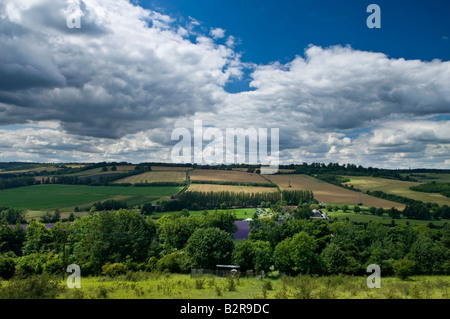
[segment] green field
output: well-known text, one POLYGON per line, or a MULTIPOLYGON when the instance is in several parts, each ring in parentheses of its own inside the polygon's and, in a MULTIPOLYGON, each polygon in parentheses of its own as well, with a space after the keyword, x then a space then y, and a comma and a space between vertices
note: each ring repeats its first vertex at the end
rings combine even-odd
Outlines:
MULTIPOLYGON (((341 210, 336 211, 328 212, 322 208, 322 211, 328 214, 332 220, 335 219, 342 220, 347 219, 353 222, 360 223, 368 223, 372 221, 377 222, 384 224, 392 224, 393 219, 385 214, 382 216, 372 215, 367 212, 361 213, 355 213, 351 211, 344 212, 341 210)), ((398 225, 407 223, 411 225, 427 225, 431 222, 436 226, 442 226, 448 222, 448 220, 420 220, 414 219, 398 218, 400 219, 395 219, 394 223, 398 225)))
MULTIPOLYGON (((224 212, 228 211, 233 212, 236 214, 236 218, 237 220, 241 220, 249 218, 253 218, 252 217, 255 212, 255 208, 240 208, 238 209, 223 209, 211 210, 207 210, 189 211, 189 214, 193 216, 197 216, 201 215, 206 211, 210 213, 217 212, 224 212)), ((153 219, 154 218, 159 218, 163 216, 164 215, 169 214, 169 215, 174 213, 176 212, 155 212, 151 215, 153 219)), ((265 209, 268 210, 270 209, 265 209)))
POLYGON ((404 178, 408 175, 413 179, 418 181, 422 183, 429 183, 435 181, 433 182, 440 183, 450 183, 450 174, 436 173, 414 173, 410 174, 401 174, 404 178))
MULTIPOLYGON (((450 291, 450 276, 414 276, 407 280, 403 280, 393 277, 381 277, 381 287, 377 289, 371 289, 367 287, 367 276, 347 276, 343 275, 314 277, 302 275, 296 277, 280 276, 275 272, 261 281, 258 277, 222 278, 211 275, 206 275, 190 278, 191 275, 162 273, 131 273, 114 278, 102 277, 81 277, 81 289, 67 289, 65 280, 61 280, 60 286, 62 291, 56 294, 56 299, 243 299, 366 299, 448 299, 450 291)), ((0 293, 0 297, 8 297, 8 293, 14 293, 7 289, 9 281, 0 281, 4 290, 0 293)))
POLYGON ((125 200, 128 205, 136 205, 143 202, 149 202, 164 197, 169 197, 181 190, 181 187, 150 187, 90 186, 68 185, 44 184, 3 190, 0 191, 0 206, 5 206, 18 209, 23 209, 40 210, 62 208, 88 204, 109 199, 121 200, 125 200))
POLYGON ((409 189, 412 186, 420 185, 420 183, 374 177, 360 176, 346 176, 351 180, 344 184, 348 186, 352 185, 356 188, 360 189, 364 192, 368 190, 371 191, 378 190, 387 193, 405 197, 425 202, 436 203, 439 205, 450 205, 450 199, 438 193, 429 193, 413 191, 409 189))

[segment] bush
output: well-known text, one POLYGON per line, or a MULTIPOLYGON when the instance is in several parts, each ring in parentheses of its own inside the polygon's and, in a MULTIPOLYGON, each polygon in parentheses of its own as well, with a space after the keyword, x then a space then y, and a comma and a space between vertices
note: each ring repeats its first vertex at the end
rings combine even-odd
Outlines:
POLYGON ((166 270, 172 273, 174 273, 187 272, 188 268, 187 263, 187 259, 184 253, 179 251, 169 254, 166 255, 159 260, 156 264, 156 269, 160 271, 164 271, 166 270))
POLYGON ((54 256, 54 257, 48 260, 43 266, 43 272, 44 272, 48 274, 58 274, 65 273, 65 270, 63 265, 63 261, 56 256, 54 256))
POLYGON ((394 261, 393 266, 394 274, 401 279, 404 280, 406 279, 413 274, 415 265, 415 262, 412 261, 406 258, 403 259, 394 261))
POLYGON ((16 263, 16 259, 17 257, 12 253, 5 253, 7 254, 0 255, 0 278, 7 279, 12 278, 15 272, 16 263))
POLYGON ((112 263, 106 263, 102 268, 102 274, 111 277, 117 277, 115 276, 126 274, 127 270, 127 268, 125 264, 121 263, 116 263, 110 264, 112 263))
POLYGON ((16 265, 16 275, 21 278, 28 277, 28 276, 41 274, 43 270, 43 267, 47 260, 45 256, 37 253, 32 254, 20 257, 16 265))
POLYGON ((22 279, 14 278, 9 281, 8 285, 6 285, 0 289, 0 299, 55 299, 59 293, 63 292, 63 287, 59 285, 60 280, 55 277, 51 277, 46 274, 42 275, 34 275, 26 279, 22 279))

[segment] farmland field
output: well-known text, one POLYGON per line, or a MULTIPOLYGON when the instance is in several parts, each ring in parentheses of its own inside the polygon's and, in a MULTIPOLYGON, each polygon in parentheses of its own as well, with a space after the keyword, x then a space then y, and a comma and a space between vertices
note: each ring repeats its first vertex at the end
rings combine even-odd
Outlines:
POLYGON ((54 172, 59 170, 62 168, 50 166, 43 166, 41 167, 40 167, 29 169, 14 170, 8 171, 0 171, 0 174, 9 174, 13 173, 15 174, 33 172, 40 173, 44 171, 50 172, 54 172))
MULTIPOLYGON (((352 211, 348 211, 344 212, 342 210, 334 211, 328 211, 325 209, 321 210, 325 212, 330 216, 331 220, 335 219, 342 220, 347 219, 353 222, 360 223, 378 222, 383 224, 390 225, 393 223, 393 219, 389 217, 385 214, 382 216, 372 215, 367 212, 363 213, 356 213, 352 211)), ((394 223, 397 225, 403 225, 407 224, 414 225, 427 225, 431 222, 428 220, 422 220, 402 218, 394 219, 394 223)), ((433 220, 432 223, 436 226, 443 226, 448 221, 444 220, 433 220)))
POLYGON ((177 171, 182 172, 193 169, 191 168, 193 167, 186 167, 168 166, 151 166, 151 170, 154 171, 177 171))
POLYGON ((263 184, 270 183, 258 174, 254 173, 249 173, 240 171, 218 170, 201 169, 197 169, 190 172, 190 179, 193 181, 204 181, 227 182, 231 182, 254 183, 265 183, 263 184))
MULTIPOLYGON (((218 213, 227 212, 231 212, 236 214, 236 219, 238 220, 242 220, 247 218, 251 218, 255 212, 255 208, 239 208, 235 209, 218 209, 208 210, 206 209, 193 211, 195 210, 189 210, 189 214, 192 216, 199 216, 203 215, 205 211, 210 212, 208 213, 220 212, 218 213)), ((169 215, 174 213, 176 212, 156 212, 152 213, 152 218, 159 218, 165 215, 169 215)), ((270 211, 268 208, 266 211, 270 211)))
POLYGON ((142 183, 165 182, 183 182, 186 178, 186 173, 183 171, 178 171, 154 171, 146 172, 141 174, 130 176, 116 181, 113 183, 129 183, 133 184, 138 183, 142 183))
POLYGON ((99 174, 112 174, 123 173, 131 171, 133 171, 135 167, 134 165, 125 165, 123 166, 117 166, 116 165, 117 169, 116 171, 112 171, 111 168, 113 166, 107 166, 108 171, 102 171, 102 167, 99 167, 79 172, 66 175, 68 176, 72 176, 85 177, 94 175, 99 174))
POLYGON ((124 200, 128 203, 139 202, 148 202, 163 197, 168 197, 177 193, 182 187, 129 187, 93 186, 89 186, 44 184, 24 187, 0 190, 0 206, 5 206, 20 209, 28 209, 37 210, 61 208, 86 204, 109 199, 124 200))
POLYGON ((311 190, 313 193, 315 198, 320 202, 342 204, 357 204, 360 202, 367 206, 381 207, 387 209, 394 207, 398 209, 404 209, 405 205, 395 202, 385 200, 370 196, 327 183, 306 175, 266 175, 264 176, 276 184, 283 190, 311 190))
POLYGON ((429 183, 435 181, 433 182, 440 183, 450 183, 450 174, 432 173, 416 173, 414 174, 401 174, 404 178, 408 175, 412 178, 422 183, 429 183))
POLYGON ((405 197, 425 202, 436 203, 440 205, 450 205, 450 199, 438 193, 429 193, 413 191, 408 188, 412 186, 420 185, 422 183, 404 181, 374 177, 356 176, 349 176, 350 182, 345 183, 348 185, 351 185, 364 191, 370 191, 379 190, 387 193, 405 197))
POLYGON ((275 192, 279 191, 274 187, 270 187, 246 186, 224 185, 208 184, 190 184, 188 191, 207 192, 219 192, 223 191, 227 192, 238 193, 242 192, 247 193, 258 193, 275 192))

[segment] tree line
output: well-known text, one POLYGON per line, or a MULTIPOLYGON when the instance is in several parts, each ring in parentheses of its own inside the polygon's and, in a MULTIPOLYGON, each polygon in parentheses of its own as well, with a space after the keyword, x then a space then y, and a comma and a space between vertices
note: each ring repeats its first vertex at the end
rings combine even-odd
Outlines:
POLYGON ((347 221, 312 220, 305 218, 276 222, 271 219, 257 219, 251 225, 249 239, 235 241, 232 236, 236 230, 235 217, 232 212, 216 213, 205 213, 200 216, 191 216, 187 210, 165 216, 155 221, 136 212, 121 209, 116 211, 104 211, 75 219, 72 223, 58 222, 51 230, 40 222, 32 221, 24 232, 20 227, 13 228, 4 223, 0 224, 0 278, 23 277, 44 273, 63 273, 67 264, 76 264, 80 266, 84 275, 98 275, 129 271, 163 271, 186 273, 192 268, 215 269, 216 264, 236 264, 241 266, 241 270, 269 271, 274 269, 290 275, 303 274, 329 275, 335 274, 365 275, 368 264, 378 264, 384 276, 397 275, 403 277, 421 274, 448 274, 449 267, 450 231, 448 224, 441 228, 430 228, 426 226, 394 225, 389 226, 374 222, 359 224, 347 221))
POLYGON ((281 192, 251 193, 241 192, 231 192, 227 191, 217 192, 207 192, 189 191, 181 193, 177 200, 173 200, 161 203, 159 209, 162 211, 175 211, 183 209, 199 210, 200 209, 229 208, 234 207, 257 207, 263 202, 275 203, 282 201, 287 205, 297 205, 300 203, 314 201, 314 196, 312 192, 307 190, 295 190, 291 191, 285 190, 281 192))

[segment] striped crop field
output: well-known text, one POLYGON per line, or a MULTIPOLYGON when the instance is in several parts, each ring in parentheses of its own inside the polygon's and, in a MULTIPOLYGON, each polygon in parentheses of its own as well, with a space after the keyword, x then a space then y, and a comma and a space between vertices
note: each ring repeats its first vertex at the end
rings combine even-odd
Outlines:
POLYGON ((113 171, 111 170, 112 166, 108 166, 107 169, 109 170, 103 172, 101 167, 100 167, 87 170, 75 173, 69 174, 67 176, 88 177, 100 174, 105 175, 123 173, 129 172, 134 170, 134 166, 117 166, 117 170, 113 171))
POLYGON ((185 167, 167 166, 151 166, 151 170, 154 171, 177 171, 184 172, 188 170, 192 170, 192 167, 185 167))
POLYGON ((275 192, 279 191, 274 187, 269 187, 247 186, 224 185, 208 184, 190 184, 190 185, 187 191, 192 192, 196 191, 199 192, 221 192, 223 191, 233 193, 238 193, 242 192, 247 193, 258 193, 275 192))
POLYGON ((290 175, 266 175, 264 176, 280 187, 281 190, 309 190, 313 192, 315 198, 320 202, 335 204, 355 204, 362 203, 367 206, 381 207, 387 209, 394 207, 401 210, 405 208, 403 204, 378 198, 330 184, 322 181, 310 176, 298 174, 294 174, 290 175))
POLYGON ((249 183, 269 184, 269 182, 263 178, 258 174, 239 171, 234 170, 224 170, 202 169, 197 169, 190 172, 190 177, 191 181, 201 181, 224 182, 249 183))
POLYGON ((412 186, 420 185, 421 183, 374 177, 358 176, 347 176, 351 181, 344 184, 351 185, 364 191, 371 191, 378 190, 387 193, 431 203, 436 203, 439 205, 450 205, 450 198, 444 196, 438 193, 430 193, 414 191, 409 189, 412 186))
POLYGON ((182 182, 186 180, 186 173, 183 171, 150 171, 144 173, 132 176, 127 177, 116 181, 113 183, 130 183, 132 184, 141 183, 168 182, 182 182))

